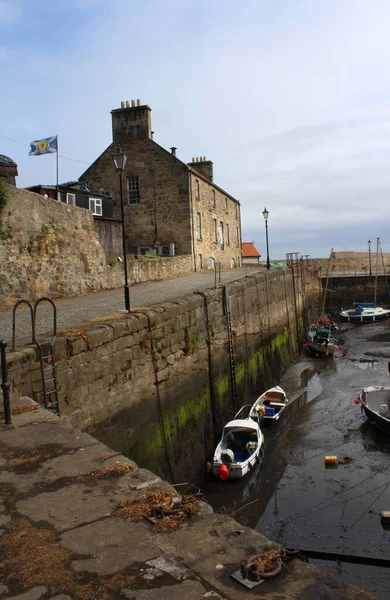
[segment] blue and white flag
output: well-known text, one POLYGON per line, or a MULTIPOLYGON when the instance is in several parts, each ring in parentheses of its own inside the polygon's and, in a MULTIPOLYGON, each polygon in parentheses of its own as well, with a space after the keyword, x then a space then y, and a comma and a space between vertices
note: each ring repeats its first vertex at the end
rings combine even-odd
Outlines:
POLYGON ((54 136, 40 140, 31 142, 30 144, 31 148, 28 156, 33 156, 45 154, 50 153, 54 153, 58 152, 58 136, 54 136))

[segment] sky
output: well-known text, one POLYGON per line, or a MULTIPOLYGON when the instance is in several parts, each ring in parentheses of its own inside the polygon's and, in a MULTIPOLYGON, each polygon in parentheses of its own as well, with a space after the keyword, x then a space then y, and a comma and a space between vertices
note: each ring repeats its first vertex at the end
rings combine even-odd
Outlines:
POLYGON ((51 0, 0 0, 0 153, 11 157, 19 165, 18 187, 56 183, 56 155, 28 157, 30 141, 59 134, 59 181, 76 180, 111 142, 111 110, 120 107, 120 101, 137 99, 151 107, 154 140, 167 149, 176 145, 178 158, 186 162, 203 155, 214 162, 214 182, 241 201, 242 241, 253 241, 264 259, 266 251, 263 211, 267 206, 270 260, 283 259, 289 251, 316 257, 327 257, 331 251, 368 251, 367 241, 380 239, 383 252, 390 252, 389 202, 390 190, 390 85, 388 74, 390 59, 390 2, 384 0, 215 0, 51 0))

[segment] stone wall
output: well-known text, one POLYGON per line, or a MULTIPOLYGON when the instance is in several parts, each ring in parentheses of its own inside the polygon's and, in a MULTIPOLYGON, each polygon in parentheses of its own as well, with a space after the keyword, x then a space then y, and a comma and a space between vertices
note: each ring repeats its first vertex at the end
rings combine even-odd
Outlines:
MULTIPOLYGON (((305 263, 308 267, 314 271, 318 271, 322 276, 326 276, 329 267, 329 273, 346 274, 356 273, 369 274, 370 259, 368 251, 366 252, 339 252, 335 253, 329 264, 329 258, 313 259, 309 258, 305 263)), ((383 253, 383 260, 386 274, 390 271, 390 253, 383 253)), ((376 269, 376 252, 371 252, 371 271, 374 276, 376 269)), ((382 255, 378 255, 378 273, 383 273, 382 255)))
MULTIPOLYGON (((131 140, 122 142, 123 149, 128 158, 123 178, 125 227, 129 253, 136 254, 138 246, 166 245, 175 242, 177 254, 192 254, 190 214, 188 195, 188 167, 150 139, 135 141, 131 140), (127 182, 129 177, 139 177, 140 204, 129 205, 127 198, 127 182)), ((110 146, 81 177, 109 190, 116 204, 114 210, 117 217, 120 213, 120 201, 119 178, 113 166, 112 156, 116 147, 110 146)))
MULTIPOLYGON (((291 271, 273 270, 247 277, 224 288, 208 290, 205 296, 194 294, 142 311, 133 312, 120 318, 93 325, 57 340, 57 374, 62 418, 82 429, 92 431, 102 441, 110 440, 115 448, 141 461, 144 466, 162 463, 159 472, 167 472, 167 447, 171 458, 177 455, 177 471, 187 468, 191 455, 196 450, 200 455, 211 448, 223 425, 248 398, 254 400, 260 391, 276 383, 299 349, 303 334, 302 315, 305 301, 302 295, 301 280, 295 282, 295 297, 291 271), (231 379, 224 289, 228 295, 232 322, 238 406, 235 406, 231 379)), ((31 396, 42 401, 39 368, 34 348, 9 355, 9 379, 14 393, 31 396)), ((309 283, 314 289, 318 277, 309 283)))
POLYGON ((235 266, 241 266, 242 259, 240 217, 240 204, 207 181, 191 172, 191 190, 193 222, 194 249, 196 258, 197 270, 207 267, 207 262, 211 257, 225 268, 235 266), (223 237, 221 240, 221 222, 223 229, 223 237), (200 218, 200 232, 199 229, 198 214, 200 218))
MULTIPOLYGON (((117 257, 122 255, 121 251, 108 260, 99 239, 92 214, 89 210, 67 205, 31 192, 6 185, 7 196, 6 204, 0 208, 0 308, 6 306, 21 297, 32 300, 44 295, 54 298, 74 295, 85 292, 119 287, 123 285, 123 264, 117 261, 117 257)), ((128 258, 128 276, 131 284, 153 280, 158 280, 188 273, 193 268, 191 255, 170 257, 157 257, 152 260, 128 258)), ((113 245, 113 250, 118 247, 113 245)))

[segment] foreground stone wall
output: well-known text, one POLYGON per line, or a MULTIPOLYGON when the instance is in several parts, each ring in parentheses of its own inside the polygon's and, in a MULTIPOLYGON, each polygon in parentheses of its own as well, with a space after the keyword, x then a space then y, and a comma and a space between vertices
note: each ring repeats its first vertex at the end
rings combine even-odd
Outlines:
MULTIPOLYGON (((259 390, 276 383, 299 349, 303 333, 302 316, 304 304, 302 289, 297 280, 293 287, 291 271, 272 270, 250 276, 229 285, 227 289, 231 314, 237 393, 235 401, 231 380, 224 288, 209 290, 204 294, 194 294, 142 311, 133 312, 115 320, 108 320, 68 334, 58 340, 56 354, 61 413, 64 419, 84 430, 94 431, 99 439, 109 440, 120 450, 148 464, 160 463, 168 446, 172 455, 168 462, 180 447, 183 460, 187 451, 190 459, 195 447, 201 452, 212 443, 224 424, 244 403, 243 398, 257 396, 259 390)), ((14 393, 31 396, 42 402, 40 375, 35 349, 29 348, 9 355, 9 377, 14 393)))
MULTIPOLYGON (((115 288, 123 285, 123 265, 116 260, 108 260, 100 243, 92 214, 89 210, 67 205, 31 192, 6 185, 7 196, 5 204, 0 207, 0 308, 21 297, 32 300, 44 295, 56 298, 97 290, 115 288)), ((151 261, 128 259, 128 274, 131 283, 162 279, 190 272, 193 268, 191 256, 186 255, 178 257, 158 257, 151 261)))

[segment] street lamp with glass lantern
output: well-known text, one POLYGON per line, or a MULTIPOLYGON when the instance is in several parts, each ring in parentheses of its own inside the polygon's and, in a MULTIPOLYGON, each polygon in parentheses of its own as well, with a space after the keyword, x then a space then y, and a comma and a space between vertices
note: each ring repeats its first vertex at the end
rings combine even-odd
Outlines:
POLYGON ((263 216, 265 221, 266 237, 267 261, 267 269, 270 269, 269 247, 268 236, 268 221, 269 211, 265 208, 263 212, 262 213, 263 216))
POLYGON ((371 240, 368 240, 368 244, 369 254, 369 274, 370 276, 372 275, 372 271, 371 254, 371 240))
POLYGON ((125 169, 127 161, 127 157, 119 145, 118 147, 117 153, 112 156, 113 160, 116 170, 119 174, 120 190, 121 213, 122 225, 122 243, 123 253, 124 275, 125 281, 124 285, 124 289, 125 309, 130 312, 130 300, 128 280, 127 270, 126 247, 124 216, 123 184, 123 173, 125 169))

